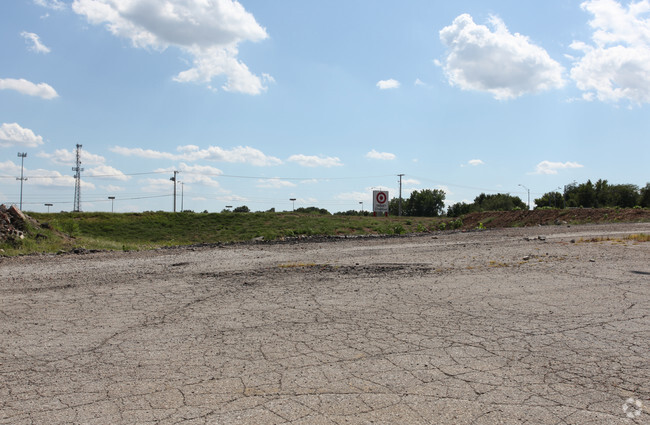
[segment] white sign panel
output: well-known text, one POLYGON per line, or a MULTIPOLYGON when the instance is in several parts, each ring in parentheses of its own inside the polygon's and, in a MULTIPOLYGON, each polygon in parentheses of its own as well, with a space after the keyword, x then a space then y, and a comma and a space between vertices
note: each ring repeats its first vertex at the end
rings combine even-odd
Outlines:
POLYGON ((389 210, 389 195, 388 191, 373 191, 373 212, 379 214, 387 214, 389 210))

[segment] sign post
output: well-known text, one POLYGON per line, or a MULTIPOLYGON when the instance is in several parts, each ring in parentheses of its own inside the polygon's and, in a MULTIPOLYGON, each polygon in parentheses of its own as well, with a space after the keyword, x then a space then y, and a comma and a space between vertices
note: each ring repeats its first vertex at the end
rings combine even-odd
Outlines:
POLYGON ((389 195, 388 191, 379 191, 375 190, 373 193, 373 216, 382 215, 388 216, 389 208, 389 195))

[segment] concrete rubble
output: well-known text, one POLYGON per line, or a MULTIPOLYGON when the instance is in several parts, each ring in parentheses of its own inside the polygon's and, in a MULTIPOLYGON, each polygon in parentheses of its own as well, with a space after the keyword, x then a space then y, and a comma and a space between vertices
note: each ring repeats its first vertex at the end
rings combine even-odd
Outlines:
POLYGON ((24 235, 25 225, 27 218, 23 212, 20 209, 13 205, 7 208, 3 203, 0 207, 0 242, 20 240, 24 239, 24 235))

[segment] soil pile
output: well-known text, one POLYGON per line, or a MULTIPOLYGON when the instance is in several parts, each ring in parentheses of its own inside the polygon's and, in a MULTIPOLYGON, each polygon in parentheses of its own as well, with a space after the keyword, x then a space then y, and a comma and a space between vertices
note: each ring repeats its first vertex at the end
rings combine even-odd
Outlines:
POLYGON ((19 209, 13 205, 8 208, 4 205, 0 205, 0 242, 11 241, 19 239, 24 239, 24 232, 26 229, 26 224, 28 217, 19 209))
POLYGON ((517 211, 498 211, 470 213, 462 217, 463 223, 463 228, 468 229, 479 227, 482 222, 484 228, 525 227, 541 225, 555 225, 622 222, 650 222, 650 209, 620 209, 608 208, 596 209, 576 208, 574 209, 542 209, 527 211, 523 210, 517 211))

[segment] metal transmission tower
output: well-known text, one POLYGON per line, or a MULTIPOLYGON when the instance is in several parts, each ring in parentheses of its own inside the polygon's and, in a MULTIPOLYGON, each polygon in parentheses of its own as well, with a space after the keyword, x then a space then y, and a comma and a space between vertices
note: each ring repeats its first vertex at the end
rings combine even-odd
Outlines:
POLYGON ((27 155, 27 153, 21 153, 19 152, 17 156, 21 158, 21 177, 16 179, 21 181, 20 194, 20 209, 22 212, 23 196, 23 182, 27 180, 27 178, 25 178, 23 174, 24 166, 24 159, 27 155))
POLYGON ((74 205, 73 212, 81 212, 81 197, 80 193, 81 179, 81 171, 85 170, 81 167, 81 161, 80 157, 82 145, 77 143, 76 148, 76 167, 72 167, 72 171, 75 171, 75 184, 74 205))

